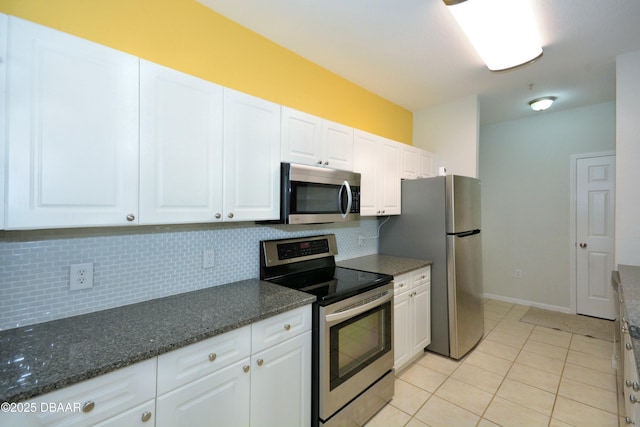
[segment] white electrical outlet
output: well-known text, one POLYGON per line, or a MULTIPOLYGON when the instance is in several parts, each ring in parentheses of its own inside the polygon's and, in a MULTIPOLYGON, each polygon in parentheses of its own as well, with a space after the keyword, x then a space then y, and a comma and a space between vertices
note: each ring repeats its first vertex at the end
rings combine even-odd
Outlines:
POLYGON ((215 264, 215 257, 214 250, 204 250, 203 253, 203 267, 204 269, 213 268, 215 264))
POLYGON ((522 270, 518 269, 515 269, 514 274, 515 278, 519 278, 518 279, 522 278, 522 270))
POLYGON ((93 287, 93 263, 85 263, 81 264, 74 264, 70 265, 70 290, 75 290, 88 289, 93 287))

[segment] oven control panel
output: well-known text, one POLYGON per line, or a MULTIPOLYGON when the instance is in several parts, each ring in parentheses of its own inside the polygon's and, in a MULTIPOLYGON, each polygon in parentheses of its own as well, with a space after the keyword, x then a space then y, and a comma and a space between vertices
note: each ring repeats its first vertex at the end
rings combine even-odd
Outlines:
POLYGON ((327 235, 306 237, 291 239, 287 239, 264 241, 261 242, 262 257, 267 267, 326 257, 333 257, 338 253, 334 234, 327 235))
POLYGON ((329 245, 326 239, 316 240, 288 243, 278 244, 278 259, 281 260, 304 257, 305 256, 321 254, 329 252, 329 245))

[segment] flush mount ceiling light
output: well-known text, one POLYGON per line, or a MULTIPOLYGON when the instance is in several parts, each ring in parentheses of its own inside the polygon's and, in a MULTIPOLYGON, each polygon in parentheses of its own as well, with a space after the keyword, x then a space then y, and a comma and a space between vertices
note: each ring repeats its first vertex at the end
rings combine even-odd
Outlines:
POLYGON ((540 57, 543 53, 530 5, 528 0, 443 0, 446 5, 471 42, 475 49, 491 71, 500 71, 516 67, 531 62, 540 57))
POLYGON ((553 96, 545 96, 547 97, 542 97, 532 100, 528 103, 532 110, 537 111, 543 111, 549 108, 557 98, 553 96))

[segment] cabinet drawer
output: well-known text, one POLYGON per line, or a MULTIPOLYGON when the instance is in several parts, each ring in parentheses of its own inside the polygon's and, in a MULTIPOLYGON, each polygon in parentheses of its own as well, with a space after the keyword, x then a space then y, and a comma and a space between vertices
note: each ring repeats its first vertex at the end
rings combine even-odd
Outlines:
POLYGON ((411 272, 395 276, 393 280, 394 284, 394 295, 398 295, 404 292, 409 290, 411 287, 411 272))
POLYGON ((414 288, 430 281, 430 267, 425 267, 420 269, 412 271, 412 288, 414 288))
POLYGON ((35 413, 22 414, 0 413, 0 425, 25 426, 78 426, 93 425, 121 414, 136 406, 154 399, 156 384, 155 380, 156 366, 156 358, 148 360, 41 396, 28 402, 34 404, 36 409, 35 413), (50 405, 55 406, 49 410, 50 405))
POLYGON ((250 355, 251 350, 250 345, 251 326, 247 326, 223 334, 182 348, 159 356, 158 361, 158 395, 200 378, 204 376, 250 355))
POLYGON ((252 354, 274 345, 277 344, 311 329, 311 305, 292 310, 273 317, 263 320, 252 325, 252 354))
POLYGON ((155 423, 155 399, 147 402, 121 414, 95 425, 94 427, 120 427, 124 426, 131 427, 142 426, 140 427, 149 426, 153 426, 155 423))

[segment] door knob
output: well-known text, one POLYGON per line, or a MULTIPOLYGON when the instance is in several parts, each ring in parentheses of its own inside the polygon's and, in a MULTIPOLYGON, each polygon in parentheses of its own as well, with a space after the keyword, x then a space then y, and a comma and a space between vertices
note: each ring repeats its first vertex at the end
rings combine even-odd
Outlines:
POLYGON ((586 243, 581 243, 580 242, 579 247, 584 249, 585 247, 586 249, 587 245, 586 243))

